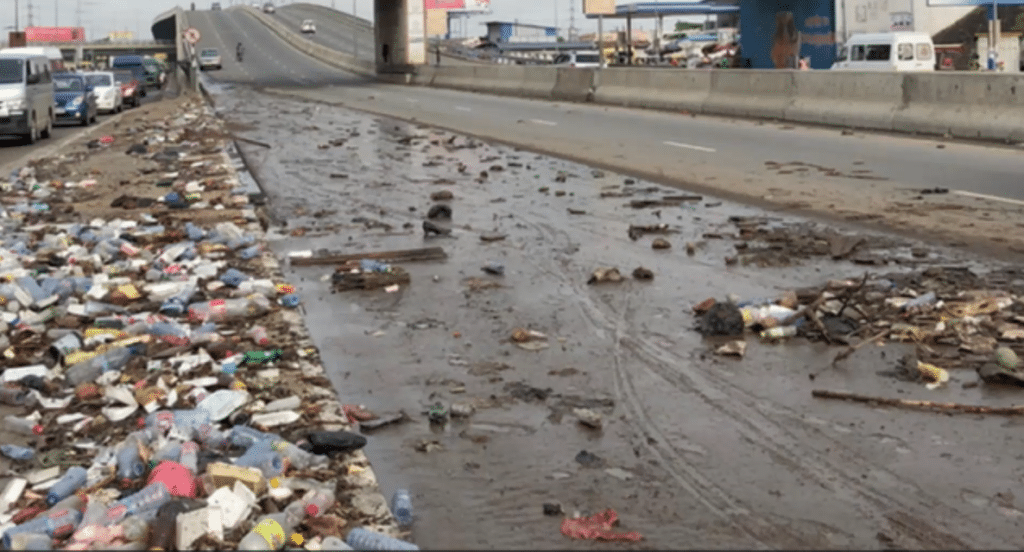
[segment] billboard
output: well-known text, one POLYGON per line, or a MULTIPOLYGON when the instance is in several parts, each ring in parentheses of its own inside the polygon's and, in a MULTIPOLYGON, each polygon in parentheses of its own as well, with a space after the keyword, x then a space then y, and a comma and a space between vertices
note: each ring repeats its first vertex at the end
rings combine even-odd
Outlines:
POLYGON ((590 15, 590 14, 613 15, 616 13, 616 9, 615 0, 583 0, 583 9, 584 13, 590 15))
POLYGON ((465 13, 469 14, 476 13, 491 13, 490 0, 464 0, 462 3, 464 7, 450 9, 449 11, 457 13, 465 13))
POLYGON ((130 31, 115 31, 108 33, 108 40, 112 42, 124 42, 133 41, 135 37, 134 32, 130 31))
POLYGON ((424 6, 425 10, 441 9, 444 10, 458 10, 465 9, 467 0, 424 0, 424 6))
POLYGON ((27 43, 63 43, 74 42, 81 43, 85 42, 85 30, 81 27, 26 27, 24 31, 27 43))

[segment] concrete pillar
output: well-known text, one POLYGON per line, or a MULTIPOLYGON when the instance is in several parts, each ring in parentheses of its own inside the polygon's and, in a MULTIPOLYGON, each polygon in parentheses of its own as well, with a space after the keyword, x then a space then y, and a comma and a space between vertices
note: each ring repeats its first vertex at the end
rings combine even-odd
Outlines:
POLYGON ((401 71, 412 65, 426 64, 427 58, 426 21, 423 0, 374 0, 375 36, 375 56, 378 72, 401 71))

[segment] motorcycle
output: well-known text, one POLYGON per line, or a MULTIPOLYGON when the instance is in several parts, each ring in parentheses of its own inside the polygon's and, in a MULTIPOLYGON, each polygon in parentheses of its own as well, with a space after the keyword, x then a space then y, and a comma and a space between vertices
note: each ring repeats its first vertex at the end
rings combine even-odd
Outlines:
POLYGON ((243 51, 240 50, 236 52, 236 57, 238 62, 242 62, 243 60, 243 51))

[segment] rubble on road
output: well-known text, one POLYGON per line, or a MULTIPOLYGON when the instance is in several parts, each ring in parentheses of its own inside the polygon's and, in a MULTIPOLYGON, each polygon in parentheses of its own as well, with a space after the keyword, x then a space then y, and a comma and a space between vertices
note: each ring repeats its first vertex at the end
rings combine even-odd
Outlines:
POLYGON ((833 364, 846 358, 862 345, 883 340, 913 344, 917 354, 897 376, 914 381, 922 378, 934 389, 949 381, 949 369, 974 369, 984 382, 1024 385, 1024 373, 1018 355, 1024 348, 1024 281, 1015 269, 992 272, 982 276, 960 267, 933 267, 918 272, 869 275, 856 279, 831 280, 822 287, 791 290, 775 298, 763 298, 740 302, 706 300, 693 308, 700 319, 697 329, 706 335, 742 335, 736 318, 742 318, 742 327, 760 331, 765 335, 785 334, 847 347, 835 356, 833 364))
POLYGON ((4 187, 0 298, 1 401, 5 417, 0 509, 0 532, 7 549, 279 549, 285 546, 341 546, 341 536, 370 548, 400 535, 362 450, 367 438, 351 432, 352 416, 337 401, 296 310, 301 301, 263 245, 257 197, 240 186, 224 148, 222 124, 198 100, 182 98, 165 117, 145 110, 96 146, 73 145, 65 154, 36 160, 13 172, 4 187))

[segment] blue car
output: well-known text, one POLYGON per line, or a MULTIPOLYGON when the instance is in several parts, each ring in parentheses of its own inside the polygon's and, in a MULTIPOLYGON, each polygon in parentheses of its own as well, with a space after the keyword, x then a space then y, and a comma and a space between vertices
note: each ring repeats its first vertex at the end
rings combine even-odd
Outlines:
POLYGON ((87 85, 85 78, 81 75, 70 73, 57 73, 52 76, 54 91, 55 108, 54 112, 56 122, 73 122, 84 126, 88 126, 96 121, 98 113, 97 99, 91 86, 87 85))

